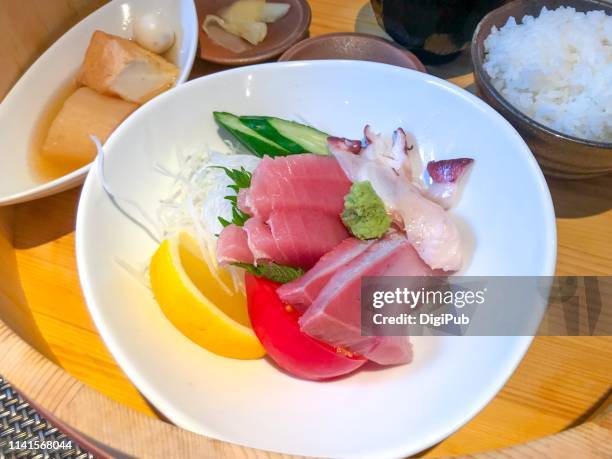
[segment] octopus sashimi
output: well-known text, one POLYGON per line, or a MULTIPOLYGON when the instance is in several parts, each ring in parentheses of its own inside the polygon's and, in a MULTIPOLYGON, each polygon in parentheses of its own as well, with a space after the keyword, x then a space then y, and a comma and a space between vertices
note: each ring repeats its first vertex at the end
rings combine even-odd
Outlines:
POLYGON ((377 133, 367 124, 364 129, 364 141, 354 140, 344 138, 332 137, 328 138, 328 145, 331 151, 343 151, 349 153, 357 154, 364 158, 393 170, 398 177, 402 177, 407 180, 414 181, 418 160, 414 146, 415 139, 409 140, 407 133, 401 128, 396 129, 390 137, 377 133))
POLYGON ((432 181, 426 193, 428 198, 438 203, 446 209, 452 207, 456 202, 459 195, 459 191, 468 171, 474 160, 470 158, 456 158, 456 159, 433 161, 429 162, 427 166, 427 171, 432 181))
POLYGON ((391 169, 397 176, 410 182, 427 198, 441 205, 444 209, 448 209, 454 205, 459 198, 461 186, 467 172, 475 160, 468 158, 459 158, 446 160, 430 161, 427 165, 427 171, 431 182, 428 187, 421 176, 423 166, 415 148, 416 140, 405 132, 402 128, 398 128, 391 137, 381 135, 373 131, 368 124, 364 129, 364 141, 345 139, 347 138, 329 137, 328 142, 329 147, 332 152, 341 151, 354 154, 391 169))
POLYGON ((330 143, 330 149, 349 179, 354 182, 369 181, 376 192, 386 205, 387 209, 403 229, 409 242, 413 245, 423 260, 433 269, 441 269, 445 271, 455 271, 461 267, 462 259, 462 247, 460 233, 451 218, 441 206, 423 196, 420 189, 415 186, 411 181, 399 176, 395 170, 387 165, 346 151, 336 149, 330 143))
POLYGON ((364 135, 367 143, 364 149, 361 151, 360 156, 371 161, 377 162, 392 169, 398 176, 410 179, 412 174, 412 170, 410 162, 408 158, 410 152, 405 131, 401 127, 394 131, 392 137, 390 138, 374 132, 368 124, 364 130, 364 135))

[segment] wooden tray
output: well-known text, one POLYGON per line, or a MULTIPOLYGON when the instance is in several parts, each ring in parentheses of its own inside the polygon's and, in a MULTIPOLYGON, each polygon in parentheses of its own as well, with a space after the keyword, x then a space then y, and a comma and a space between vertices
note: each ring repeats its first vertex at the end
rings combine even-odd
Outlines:
MULTIPOLYGON (((265 454, 188 433, 165 422, 140 395, 110 356, 90 319, 80 291, 74 254, 74 222, 80 188, 38 201, 0 209, 0 372, 30 399, 55 416, 115 452, 140 457, 269 457, 265 454)), ((612 337, 538 337, 523 361, 499 395, 466 426, 422 455, 427 456, 463 455, 515 446, 508 450, 488 453, 482 457, 545 455, 552 457, 612 457, 612 418, 610 413, 591 422, 583 423, 608 400, 612 379, 612 337), (561 434, 521 446, 516 445, 567 430, 561 434)), ((557 274, 612 275, 612 176, 580 182, 548 180, 555 203, 559 243, 557 274)), ((36 56, 80 18, 105 2, 100 0, 25 0, 4 3, 0 11, 0 96, 4 95, 36 56)), ((313 13, 311 35, 355 30, 381 33, 365 0, 310 0, 313 13)), ((473 87, 468 58, 464 56, 449 66, 429 70, 463 87, 473 87)), ((193 77, 223 69, 199 61, 193 71, 193 77)))

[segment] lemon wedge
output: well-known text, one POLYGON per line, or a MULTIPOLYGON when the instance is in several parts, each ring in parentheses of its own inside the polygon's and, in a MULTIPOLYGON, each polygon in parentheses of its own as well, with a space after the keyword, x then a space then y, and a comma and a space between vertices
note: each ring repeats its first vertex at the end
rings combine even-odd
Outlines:
MULTIPOLYGON (((150 276, 153 293, 163 312, 179 331, 199 345, 218 355, 239 359, 260 359, 266 352, 250 326, 245 295, 241 293, 230 294, 223 289, 204 261, 198 243, 188 233, 182 233, 176 237, 164 240, 153 256, 150 265, 150 276)), ((229 273, 221 268, 217 274, 220 279, 231 286, 229 273)))

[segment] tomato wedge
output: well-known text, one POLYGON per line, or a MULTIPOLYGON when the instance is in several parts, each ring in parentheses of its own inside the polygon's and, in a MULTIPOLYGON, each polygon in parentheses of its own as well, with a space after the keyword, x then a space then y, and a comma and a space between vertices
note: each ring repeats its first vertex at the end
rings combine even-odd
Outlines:
POLYGON ((324 380, 347 374, 362 366, 367 359, 346 353, 304 334, 299 327, 298 320, 301 314, 282 302, 276 293, 277 283, 248 274, 245 278, 249 316, 254 330, 257 336, 270 357, 283 369, 291 374, 301 378, 312 380, 324 380))

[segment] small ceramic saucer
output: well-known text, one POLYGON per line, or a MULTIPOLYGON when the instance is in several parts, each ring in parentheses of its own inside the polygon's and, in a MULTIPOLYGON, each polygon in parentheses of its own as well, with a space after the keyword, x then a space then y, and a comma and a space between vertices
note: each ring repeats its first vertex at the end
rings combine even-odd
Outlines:
POLYGON ((426 69, 419 59, 412 53, 382 38, 367 34, 353 33, 335 33, 318 36, 301 41, 285 51, 279 60, 284 61, 308 60, 340 59, 370 61, 385 63, 416 70, 427 73, 426 69))
POLYGON ((232 4, 236 0, 197 0, 196 5, 199 23, 200 57, 205 60, 219 64, 236 66, 252 64, 270 60, 278 56, 297 42, 308 36, 308 30, 311 20, 311 10, 307 0, 282 0, 283 3, 287 3, 291 5, 289 12, 283 17, 274 23, 268 25, 268 33, 263 42, 242 53, 235 53, 215 43, 203 30, 201 26, 207 14, 217 14, 226 7, 232 4))

